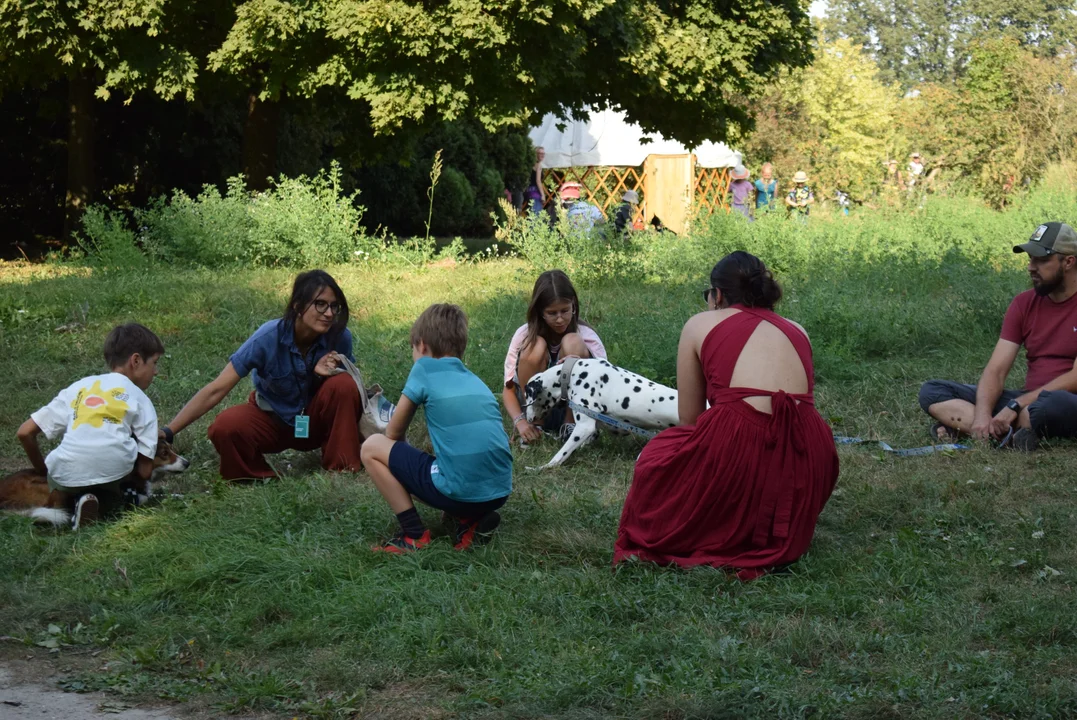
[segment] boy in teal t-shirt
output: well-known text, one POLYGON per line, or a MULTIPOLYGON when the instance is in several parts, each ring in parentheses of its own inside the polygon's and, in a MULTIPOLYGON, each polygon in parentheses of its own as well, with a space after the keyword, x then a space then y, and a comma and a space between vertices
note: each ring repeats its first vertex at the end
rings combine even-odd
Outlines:
POLYGON ((373 435, 362 444, 361 458, 379 491, 397 516, 401 531, 374 550, 401 553, 426 547, 431 541, 430 531, 426 529, 412 502, 414 497, 456 519, 455 546, 459 551, 486 540, 501 521, 497 510, 505 503, 512 489, 512 458, 497 402, 489 388, 460 361, 467 344, 467 317, 457 305, 435 304, 426 309, 415 322, 410 333, 414 364, 385 435, 373 435), (424 405, 429 434, 436 456, 432 456, 405 443, 405 432, 419 406, 424 405))

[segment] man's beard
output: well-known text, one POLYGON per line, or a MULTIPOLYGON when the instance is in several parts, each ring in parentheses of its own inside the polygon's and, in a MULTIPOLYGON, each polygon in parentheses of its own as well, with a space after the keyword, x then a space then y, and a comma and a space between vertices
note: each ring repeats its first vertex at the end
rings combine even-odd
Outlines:
POLYGON ((1048 296, 1063 285, 1064 277, 1060 272, 1053 282, 1048 283, 1041 277, 1039 284, 1037 284, 1035 279, 1033 279, 1033 289, 1038 296, 1048 296))

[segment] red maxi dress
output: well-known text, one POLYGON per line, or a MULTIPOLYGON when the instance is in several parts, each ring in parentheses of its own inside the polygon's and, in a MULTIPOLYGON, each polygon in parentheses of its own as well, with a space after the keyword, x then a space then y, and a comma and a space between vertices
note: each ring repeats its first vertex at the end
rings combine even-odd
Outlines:
POLYGON ((710 407, 702 413, 694 426, 678 426, 662 432, 647 444, 636 464, 633 481, 625 503, 615 547, 614 564, 632 556, 659 563, 689 567, 703 564, 734 569, 743 580, 755 578, 772 568, 793 562, 809 548, 818 516, 834 488, 840 466, 831 430, 813 406, 814 382, 810 343, 797 326, 770 311, 737 306, 740 312, 717 324, 703 341, 700 353, 710 407), (808 393, 796 394, 728 386, 738 357, 757 326, 764 320, 781 330, 795 347, 808 378, 808 393), (753 396, 771 396, 772 414, 759 411, 743 400, 753 396))

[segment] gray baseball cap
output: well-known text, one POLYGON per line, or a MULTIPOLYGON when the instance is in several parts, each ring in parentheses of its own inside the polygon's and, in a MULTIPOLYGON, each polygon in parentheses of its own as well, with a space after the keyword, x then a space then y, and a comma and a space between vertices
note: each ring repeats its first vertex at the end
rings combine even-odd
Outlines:
POLYGON ((1059 222, 1049 222, 1039 226, 1032 235, 1028 242, 1013 247, 1013 253, 1019 253, 1024 252, 1033 257, 1045 257, 1054 253, 1064 255, 1077 256, 1077 233, 1070 225, 1059 222))

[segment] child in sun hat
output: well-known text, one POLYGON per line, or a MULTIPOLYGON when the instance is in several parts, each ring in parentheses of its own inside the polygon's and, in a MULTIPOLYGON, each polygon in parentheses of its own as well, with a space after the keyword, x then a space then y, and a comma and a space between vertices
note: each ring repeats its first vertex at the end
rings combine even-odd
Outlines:
POLYGON ((731 172, 731 181, 729 187, 729 193, 733 210, 751 219, 751 211, 749 199, 753 190, 753 186, 749 179, 751 173, 744 165, 740 164, 733 168, 731 172))
POLYGON ((792 214, 797 216, 802 219, 806 219, 810 213, 810 207, 814 202, 814 196, 812 190, 808 184, 808 175, 803 171, 797 171, 793 177, 794 186, 790 190, 786 198, 786 204, 792 214))

